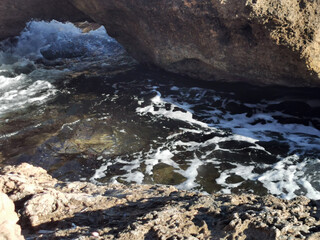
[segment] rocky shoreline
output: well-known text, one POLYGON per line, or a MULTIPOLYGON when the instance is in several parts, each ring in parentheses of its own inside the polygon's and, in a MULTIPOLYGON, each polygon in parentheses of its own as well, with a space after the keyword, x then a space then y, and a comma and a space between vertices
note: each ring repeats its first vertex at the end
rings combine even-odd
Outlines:
POLYGON ((19 227, 15 223, 18 219, 12 205, 6 195, 13 201, 20 219, 18 223, 21 227, 23 236, 27 239, 266 239, 306 239, 311 240, 320 238, 320 202, 301 197, 290 200, 280 199, 270 195, 266 196, 246 195, 227 195, 219 194, 207 195, 179 190, 171 186, 147 185, 133 185, 127 186, 119 184, 98 186, 87 182, 61 182, 51 177, 44 169, 24 163, 18 166, 8 166, 2 169, 0 177, 0 206, 0 239, 21 239, 19 227))
POLYGON ((155 1, 141 0, 137 1, 117 0, 104 1, 100 0, 71 0, 65 1, 41 0, 16 0, 14 4, 8 0, 2 0, 0 4, 0 39, 4 39, 18 35, 28 21, 33 19, 42 20, 53 20, 76 22, 83 21, 94 22, 105 26, 109 34, 125 47, 130 55, 143 64, 154 65, 168 71, 210 81, 233 82, 245 82, 256 85, 279 85, 293 87, 320 87, 320 31, 318 26, 320 22, 319 1, 267 0, 214 1, 204 0, 169 0, 155 1))

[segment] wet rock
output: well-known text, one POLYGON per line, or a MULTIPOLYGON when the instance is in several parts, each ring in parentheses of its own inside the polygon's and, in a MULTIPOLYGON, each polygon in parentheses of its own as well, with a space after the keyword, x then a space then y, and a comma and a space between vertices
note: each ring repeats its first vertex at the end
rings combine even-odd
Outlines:
POLYGON ((251 180, 247 180, 243 182, 237 187, 232 189, 231 192, 235 194, 247 193, 251 193, 262 196, 268 194, 268 190, 264 187, 262 183, 258 182, 250 181, 251 180))
POLYGON ((223 159, 227 159, 234 162, 244 163, 253 162, 261 163, 272 164, 276 163, 278 160, 275 156, 268 153, 264 151, 259 149, 255 149, 248 147, 246 148, 240 149, 232 151, 226 150, 216 150, 211 153, 210 153, 208 157, 213 158, 223 159))
POLYGON ((240 149, 247 148, 252 146, 256 146, 254 144, 244 141, 228 140, 230 141, 223 141, 218 143, 219 147, 225 149, 240 149))
POLYGON ((278 104, 274 104, 267 107, 267 110, 274 111, 278 111, 294 116, 300 117, 304 117, 311 116, 312 112, 312 108, 306 103, 297 101, 285 101, 278 104))
POLYGON ((21 230, 20 226, 16 224, 19 220, 18 216, 15 212, 15 207, 13 201, 5 194, 0 191, 0 239, 3 240, 20 240, 24 239, 21 234, 21 230))
POLYGON ((127 186, 119 184, 102 185, 98 186, 87 182, 59 182, 51 177, 43 170, 26 164, 15 167, 6 167, 0 176, 1 188, 14 200, 20 214, 20 219, 25 237, 29 239, 91 239, 95 237, 103 239, 238 239, 297 239, 303 237, 310 240, 318 238, 318 229, 320 229, 320 221, 313 217, 317 202, 301 197, 288 201, 268 195, 263 197, 251 194, 231 195, 224 195, 220 194, 206 195, 179 190, 171 186, 143 185, 133 185, 127 186), (34 190, 22 188, 23 184, 31 185, 34 190), (15 181, 10 181, 14 175, 15 181), (20 198, 27 195, 27 198, 20 198))
POLYGON ((239 183, 244 181, 244 179, 240 176, 233 174, 231 176, 226 179, 226 183, 233 184, 239 183))
POLYGON ((277 155, 284 156, 289 152, 290 148, 290 146, 286 143, 282 142, 270 141, 269 142, 265 141, 260 141, 256 143, 265 148, 265 150, 273 154, 277 155))
POLYGON ((80 47, 82 46, 78 46, 73 42, 66 42, 62 44, 61 43, 57 44, 53 44, 48 47, 45 48, 40 50, 41 53, 44 58, 48 60, 55 60, 61 58, 75 58, 79 57, 84 56, 87 50, 87 49, 80 47))
POLYGON ((306 126, 309 126, 310 122, 310 120, 309 119, 301 118, 288 117, 278 116, 274 116, 274 120, 275 119, 281 124, 298 124, 306 126))
POLYGON ((247 116, 252 116, 252 109, 248 107, 243 105, 244 104, 240 104, 233 102, 229 102, 225 107, 225 109, 231 113, 232 114, 239 114, 246 113, 247 116))

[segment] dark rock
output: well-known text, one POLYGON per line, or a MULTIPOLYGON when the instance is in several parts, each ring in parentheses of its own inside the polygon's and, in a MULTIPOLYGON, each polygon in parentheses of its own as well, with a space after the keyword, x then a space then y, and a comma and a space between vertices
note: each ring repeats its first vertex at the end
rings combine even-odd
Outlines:
POLYGON ((249 180, 242 182, 241 185, 237 187, 232 189, 231 192, 235 194, 248 193, 250 193, 262 196, 268 194, 268 190, 264 187, 262 183, 258 182, 254 182, 249 180))
POLYGON ((278 104, 274 104, 267 107, 267 110, 272 111, 277 111, 294 116, 301 117, 307 116, 311 116, 312 112, 312 108, 306 103, 297 101, 286 101, 278 104))
POLYGON ((228 140, 230 141, 226 141, 220 142, 218 143, 219 147, 225 149, 241 149, 246 148, 251 146, 255 146, 254 144, 244 141, 228 140))
POLYGON ((264 151, 257 149, 249 148, 246 148, 242 149, 236 150, 232 152, 228 150, 224 151, 225 150, 217 150, 212 152, 208 157, 209 158, 216 158, 220 160, 226 160, 231 161, 237 163, 251 163, 249 162, 260 163, 273 164, 277 162, 278 160, 275 156, 271 155, 264 151))
POLYGON ((241 104, 240 104, 233 102, 229 102, 225 107, 226 110, 228 111, 232 114, 240 114, 245 113, 250 116, 252 115, 252 109, 241 104))
POLYGON ((243 182, 244 180, 242 177, 234 174, 231 175, 231 176, 226 179, 226 183, 233 184, 243 182))
POLYGON ((286 143, 283 142, 283 143, 275 141, 270 141, 268 142, 264 141, 260 141, 256 143, 263 147, 264 147, 266 151, 270 152, 272 154, 277 155, 284 156, 289 152, 290 148, 290 146, 286 143))

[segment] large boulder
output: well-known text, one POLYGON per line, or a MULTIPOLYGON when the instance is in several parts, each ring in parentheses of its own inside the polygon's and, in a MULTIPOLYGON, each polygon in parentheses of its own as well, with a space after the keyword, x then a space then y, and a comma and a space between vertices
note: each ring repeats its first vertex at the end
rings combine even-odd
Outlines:
POLYGON ((71 4, 67 1, 43 0, 0 0, 0 40, 3 39, 14 36, 19 35, 20 31, 23 30, 27 22, 33 19, 46 20, 50 20, 55 19, 61 21, 78 21, 91 20, 88 17, 77 9, 71 4))
POLYGON ((15 212, 15 207, 13 201, 5 194, 0 191, 0 240, 20 240, 24 239, 21 234, 21 230, 20 226, 16 224, 19 219, 16 213, 15 212))
POLYGON ((143 63, 154 64, 170 71, 208 80, 235 81, 244 81, 261 85, 312 86, 320 86, 320 1, 302 0, 240 0, 236 1, 226 0, 117 0, 112 1, 98 0, 70 0, 76 7, 107 28, 108 33, 126 47, 130 54, 143 63))

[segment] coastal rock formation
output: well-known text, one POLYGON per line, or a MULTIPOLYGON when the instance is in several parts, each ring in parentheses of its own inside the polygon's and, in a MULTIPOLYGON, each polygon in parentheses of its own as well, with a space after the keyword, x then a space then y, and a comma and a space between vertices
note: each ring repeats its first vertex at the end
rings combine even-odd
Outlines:
POLYGON ((20 223, 26 238, 49 239, 156 239, 277 239, 319 239, 320 217, 320 206, 319 201, 312 201, 302 196, 289 201, 270 196, 261 197, 253 195, 224 195, 220 194, 206 195, 178 190, 171 186, 134 185, 126 186, 120 184, 99 186, 85 182, 60 182, 48 175, 45 170, 25 163, 16 167, 8 166, 3 169, 0 176, 0 189, 6 193, 14 200, 20 216, 20 223))
POLYGON ((19 219, 16 213, 15 212, 15 207, 13 201, 5 194, 0 191, 0 239, 3 240, 20 240, 24 239, 21 234, 21 231, 20 226, 16 224, 19 219))
POLYGON ((125 0, 74 0, 64 1, 42 0, 2 0, 0 4, 0 39, 16 35, 22 30, 26 22, 32 19, 56 20, 76 22, 82 20, 92 20, 105 26, 111 36, 117 39, 128 51, 135 58, 142 63, 158 66, 166 70, 206 80, 231 81, 242 81, 260 85, 311 86, 320 87, 320 2, 308 0, 241 0, 237 1, 223 0, 160 0, 156 1, 144 0, 129 1, 125 0))
POLYGON ((142 0, 132 1, 122 0, 112 1, 92 0, 88 1, 80 0, 70 0, 74 5, 97 22, 105 26, 109 34, 117 39, 128 50, 131 55, 143 63, 154 64, 170 71, 208 80, 233 81, 245 81, 253 84, 264 85, 309 86, 320 86, 320 10, 320 2, 303 0, 241 0, 237 1, 223 0, 164 0, 158 1, 142 0))
POLYGON ((67 1, 43 0, 0 0, 0 40, 18 35, 25 27, 27 22, 33 19, 44 20, 50 20, 55 19, 59 21, 71 21, 73 22, 89 20, 91 19, 74 7, 67 1))

